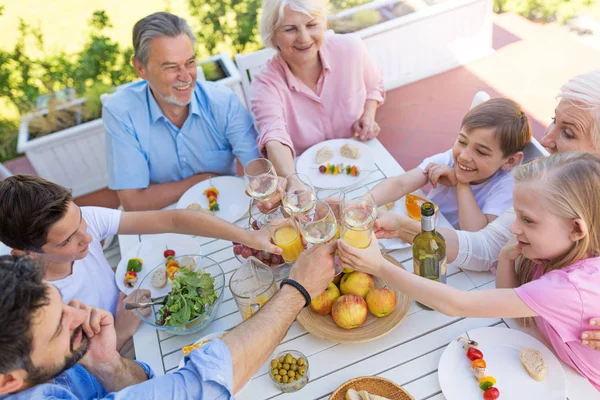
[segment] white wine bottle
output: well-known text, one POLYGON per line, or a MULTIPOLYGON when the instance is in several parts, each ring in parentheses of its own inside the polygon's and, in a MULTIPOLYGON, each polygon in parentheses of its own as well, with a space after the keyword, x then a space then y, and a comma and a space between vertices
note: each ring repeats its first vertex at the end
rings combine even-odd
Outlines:
MULTIPOLYGON (((444 283, 446 283, 446 244, 443 236, 436 232, 435 227, 435 209, 433 203, 426 202, 421 205, 421 232, 414 238, 412 247, 413 253, 413 257, 414 273, 422 277, 444 283)), ((417 303, 425 309, 431 309, 423 304, 417 303)))

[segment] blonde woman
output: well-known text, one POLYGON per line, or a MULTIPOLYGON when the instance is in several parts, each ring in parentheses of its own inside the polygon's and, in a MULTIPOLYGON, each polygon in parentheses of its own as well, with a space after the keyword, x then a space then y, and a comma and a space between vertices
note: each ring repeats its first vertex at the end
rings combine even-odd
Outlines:
POLYGON ((260 34, 264 45, 278 52, 254 78, 252 85, 252 107, 259 133, 258 147, 273 163, 280 177, 295 173, 294 157, 313 145, 328 139, 352 137, 355 133, 361 141, 378 136, 379 127, 375 121, 376 109, 385 100, 381 73, 374 65, 363 42, 354 35, 325 34, 327 25, 325 0, 263 0, 260 34))
POLYGON ((600 198, 596 195, 600 182, 600 155, 589 153, 565 153, 542 158, 515 169, 513 173, 515 184, 513 201, 517 217, 509 230, 516 236, 504 246, 499 256, 496 290, 463 291, 413 274, 397 267, 383 257, 376 239, 366 250, 356 249, 339 240, 338 250, 341 263, 357 270, 375 274, 416 300, 446 315, 485 318, 507 318, 534 317, 540 331, 552 345, 557 355, 587 379, 600 392, 600 358, 594 350, 580 342, 580 330, 592 317, 600 315, 600 232, 600 198))

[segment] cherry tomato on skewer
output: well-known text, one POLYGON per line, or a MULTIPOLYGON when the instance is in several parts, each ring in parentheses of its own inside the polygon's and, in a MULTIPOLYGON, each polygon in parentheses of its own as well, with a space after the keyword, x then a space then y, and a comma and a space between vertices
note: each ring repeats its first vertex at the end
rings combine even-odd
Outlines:
POLYGON ((483 395, 484 400, 495 400, 499 398, 500 394, 499 390, 497 388, 493 387, 491 387, 484 392, 483 395))
POLYGON ((478 349, 474 347, 470 347, 467 352, 467 356, 471 361, 479 359, 483 359, 483 353, 478 349))
POLYGON ((175 257, 175 251, 170 249, 166 249, 163 254, 164 256, 164 258, 173 257, 175 257))

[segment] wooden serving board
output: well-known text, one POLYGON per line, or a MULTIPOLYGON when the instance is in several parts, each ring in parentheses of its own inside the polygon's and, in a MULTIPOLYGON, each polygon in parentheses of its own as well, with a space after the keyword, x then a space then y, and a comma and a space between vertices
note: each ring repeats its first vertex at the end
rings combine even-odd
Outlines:
MULTIPOLYGON (((302 310, 297 317, 297 322, 310 333, 315 336, 322 339, 338 343, 355 343, 364 342, 376 339, 385 335, 394 329, 402 322, 409 312, 412 301, 406 294, 392 288, 381 279, 377 277, 373 276, 374 283, 376 288, 388 287, 395 291, 397 301, 395 310, 387 316, 379 318, 374 316, 369 313, 365 322, 360 327, 350 330, 341 328, 335 323, 331 315, 324 315, 314 312, 308 307, 302 310)), ((402 268, 404 268, 401 264, 391 257, 386 255, 385 258, 402 268)))

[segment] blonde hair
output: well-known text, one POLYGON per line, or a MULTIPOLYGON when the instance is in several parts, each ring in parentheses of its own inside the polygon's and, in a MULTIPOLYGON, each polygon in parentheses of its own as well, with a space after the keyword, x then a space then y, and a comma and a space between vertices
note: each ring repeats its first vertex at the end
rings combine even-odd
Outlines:
POLYGON ((590 135, 590 139, 596 148, 600 148, 600 70, 594 70, 574 77, 561 87, 559 98, 567 100, 576 107, 590 112, 593 118, 594 123, 590 135))
POLYGON ((499 142, 504 157, 510 156, 524 149, 527 144, 531 141, 532 134, 529 120, 519 103, 512 100, 504 98, 496 98, 484 102, 470 110, 465 116, 462 121, 461 126, 467 133, 475 129, 485 128, 494 129, 495 135, 499 142))
POLYGON ((273 39, 275 32, 284 16, 284 11, 286 7, 293 11, 300 12, 313 17, 321 17, 326 21, 327 11, 326 0, 263 0, 262 7, 262 12, 260 20, 260 34, 264 47, 276 48, 273 39))
MULTIPOLYGON (((600 256, 600 230, 596 228, 600 225, 600 199, 597 194, 600 183, 600 156, 593 153, 578 153, 563 153, 537 159, 529 163, 514 169, 513 176, 515 183, 535 181, 543 183, 535 189, 551 213, 559 217, 570 219, 580 219, 584 221, 588 229, 587 234, 572 245, 571 249, 565 254, 557 259, 551 260, 543 267, 543 274, 565 267, 589 256, 600 256)), ((518 265, 517 274, 521 285, 532 281, 536 265, 532 261, 522 257, 518 265)))

